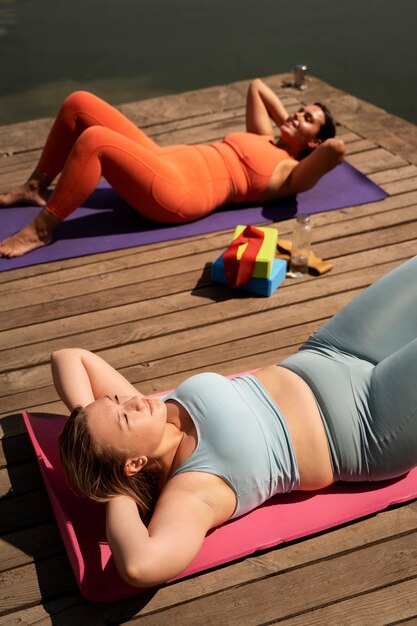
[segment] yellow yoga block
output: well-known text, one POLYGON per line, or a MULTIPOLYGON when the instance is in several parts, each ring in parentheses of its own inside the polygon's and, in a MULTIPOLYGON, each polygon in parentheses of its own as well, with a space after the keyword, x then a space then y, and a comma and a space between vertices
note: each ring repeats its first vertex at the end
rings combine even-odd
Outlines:
MULTIPOLYGON (((271 227, 255 227, 264 232, 264 240, 256 258, 256 262, 252 276, 255 278, 267 278, 271 275, 273 262, 275 255, 278 237, 278 229, 271 227)), ((238 237, 246 227, 245 225, 238 225, 235 229, 233 239, 238 237)), ((245 249, 248 244, 243 244, 238 248, 237 255, 237 259, 240 260, 245 249)))

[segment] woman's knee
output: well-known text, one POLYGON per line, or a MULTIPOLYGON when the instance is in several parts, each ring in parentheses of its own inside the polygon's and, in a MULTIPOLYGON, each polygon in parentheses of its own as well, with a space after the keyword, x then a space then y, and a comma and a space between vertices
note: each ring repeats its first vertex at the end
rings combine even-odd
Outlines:
POLYGON ((91 126, 82 131, 75 144, 74 150, 91 154, 99 150, 105 146, 103 145, 113 145, 115 132, 102 126, 91 126))
POLYGON ((64 112, 71 115, 77 113, 84 112, 88 112, 91 107, 98 98, 93 94, 89 92, 81 90, 77 90, 68 95, 65 99, 62 105, 64 112))

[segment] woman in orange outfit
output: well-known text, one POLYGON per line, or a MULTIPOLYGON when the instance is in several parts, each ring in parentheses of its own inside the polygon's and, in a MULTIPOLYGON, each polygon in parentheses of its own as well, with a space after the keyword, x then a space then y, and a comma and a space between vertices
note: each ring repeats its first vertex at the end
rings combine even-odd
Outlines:
POLYGON ((103 176, 122 197, 144 217, 154 221, 173 223, 192 221, 210 213, 225 203, 264 202, 298 193, 312 187, 320 177, 342 161, 344 154, 344 143, 334 138, 335 128, 331 115, 325 106, 319 103, 305 106, 289 116, 279 98, 261 80, 255 79, 249 86, 246 107, 246 132, 229 134, 223 141, 209 144, 160 147, 141 130, 110 105, 86 92, 75 92, 64 101, 52 128, 38 164, 25 184, 0 197, 0 206, 10 206, 25 203, 43 207, 37 216, 21 230, 0 243, 0 256, 7 257, 19 256, 52 241, 55 227, 87 199, 103 176), (51 196, 47 198, 48 186, 60 172, 60 177, 51 196), (276 142, 272 122, 280 129, 280 138, 276 142))

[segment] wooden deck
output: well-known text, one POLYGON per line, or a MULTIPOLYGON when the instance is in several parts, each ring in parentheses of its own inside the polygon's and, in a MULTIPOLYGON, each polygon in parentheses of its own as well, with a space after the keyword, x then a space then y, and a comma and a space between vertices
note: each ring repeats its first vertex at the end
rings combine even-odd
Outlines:
MULTIPOLYGON (((100 353, 146 393, 173 387, 189 374, 208 369, 227 374, 274 362, 294 351, 310 332, 380 276, 417 253, 417 129, 410 124, 313 78, 306 93, 280 86, 286 75, 268 77, 267 82, 279 91, 290 110, 303 101, 324 101, 331 106, 340 125, 338 133, 347 143, 348 161, 384 188, 390 196, 381 202, 314 215, 314 251, 334 263, 334 269, 324 277, 285 282, 271 298, 253 297, 209 284, 209 265, 229 243, 230 231, 52 263, 0 273, 0 385, 1 453, 0 488, 1 560, 0 625, 104 625, 137 622, 142 625, 201 624, 366 624, 417 623, 417 502, 396 507, 358 522, 301 541, 288 544, 122 602, 97 605, 79 595, 20 415, 22 408, 51 412, 64 411, 51 384, 48 360, 52 349, 77 345, 100 353)), ((244 128, 244 99, 247 83, 240 83, 124 105, 120 108, 162 144, 216 140, 228 132, 244 128)), ((37 160, 51 120, 37 121, 0 128, 0 191, 25 178, 37 160)), ((290 235, 292 219, 278 224, 281 237, 290 235)))

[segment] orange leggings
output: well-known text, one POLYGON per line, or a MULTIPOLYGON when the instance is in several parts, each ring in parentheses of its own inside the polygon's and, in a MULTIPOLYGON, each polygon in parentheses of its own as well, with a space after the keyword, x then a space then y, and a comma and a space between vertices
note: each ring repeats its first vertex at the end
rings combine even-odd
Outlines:
POLYGON ((86 92, 75 92, 64 101, 48 137, 38 168, 51 181, 61 172, 57 185, 47 204, 47 210, 63 220, 87 199, 103 176, 122 197, 144 217, 160 222, 177 223, 196 219, 211 212, 219 206, 229 201, 233 190, 231 178, 225 162, 216 148, 209 145, 186 146, 179 145, 162 148, 113 107, 95 96, 86 92))

